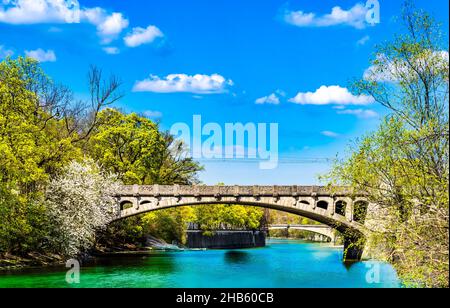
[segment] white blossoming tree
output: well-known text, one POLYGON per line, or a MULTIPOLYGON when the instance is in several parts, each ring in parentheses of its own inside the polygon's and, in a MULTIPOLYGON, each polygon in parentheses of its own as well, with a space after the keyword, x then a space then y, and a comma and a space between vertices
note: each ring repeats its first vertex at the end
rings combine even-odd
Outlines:
POLYGON ((48 210, 54 229, 50 240, 57 252, 69 256, 73 256, 80 252, 90 248, 94 244, 96 231, 105 227, 117 213, 117 208, 114 194, 121 184, 115 175, 102 172, 99 166, 92 159, 86 159, 82 162, 71 162, 61 175, 52 180, 47 190, 47 204, 48 210))

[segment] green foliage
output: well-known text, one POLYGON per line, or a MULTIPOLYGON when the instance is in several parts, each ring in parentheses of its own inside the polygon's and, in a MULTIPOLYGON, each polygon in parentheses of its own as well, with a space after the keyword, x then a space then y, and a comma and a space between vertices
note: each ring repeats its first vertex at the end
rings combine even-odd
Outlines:
POLYGON ((174 140, 173 136, 159 131, 156 124, 147 118, 139 116, 135 113, 125 114, 115 109, 107 108, 99 113, 98 118, 99 125, 93 132, 87 147, 89 154, 94 158, 105 168, 119 175, 125 184, 190 184, 196 182, 195 174, 202 169, 192 158, 185 157, 186 150, 180 142, 174 140))
POLYGON ((72 142, 76 137, 76 133, 66 130, 69 126, 62 116, 62 109, 64 104, 69 98, 69 93, 64 89, 54 84, 44 73, 39 66, 38 62, 29 58, 19 58, 15 60, 8 58, 0 63, 0 184, 1 188, 0 197, 0 252, 23 254, 44 249, 48 230, 48 223, 45 206, 43 204, 44 189, 49 179, 71 160, 82 157, 82 151, 72 142))
POLYGON ((98 118, 100 124, 93 133, 89 141, 87 149, 91 156, 95 159, 106 169, 119 175, 125 184, 153 184, 157 168, 155 168, 158 162, 157 158, 164 148, 164 141, 155 123, 148 119, 141 117, 134 113, 129 114, 125 114, 115 109, 107 108, 99 113, 98 118))
POLYGON ((315 221, 298 215, 280 211, 276 210, 269 209, 267 212, 268 224, 301 224, 308 225, 319 224, 319 223, 315 221))
POLYGON ((372 247, 383 247, 382 251, 375 251, 378 257, 383 256, 393 263, 406 285, 448 287, 449 261, 448 257, 449 241, 448 227, 449 203, 449 126, 448 119, 449 71, 448 51, 444 51, 438 26, 427 13, 414 9, 409 2, 405 5, 403 19, 407 32, 397 36, 394 41, 378 47, 371 69, 364 79, 355 83, 355 89, 360 93, 373 96, 376 101, 389 109, 390 113, 384 120, 377 131, 368 135, 355 143, 348 160, 338 161, 329 177, 332 183, 352 185, 357 191, 367 191, 373 203, 378 205, 366 219, 366 225, 374 231, 369 241, 372 247))
MULTIPOLYGON (((134 113, 125 114, 116 109, 108 108, 101 111, 98 116, 98 127, 93 130, 92 135, 86 146, 88 153, 100 163, 102 167, 118 175, 125 184, 191 184, 197 182, 196 174, 201 168, 196 162, 185 156, 186 150, 182 143, 178 142, 169 134, 160 132, 156 124, 150 120, 134 113)), ((130 242, 139 244, 145 242, 145 236, 149 234, 163 239, 168 242, 176 241, 180 243, 184 243, 186 221, 189 217, 187 209, 170 209, 130 218, 126 221, 114 223, 107 232, 111 236, 107 238, 103 237, 102 241, 107 242, 116 241, 122 243, 130 242)))
MULTIPOLYGON (((29 58, 20 58, 13 60, 8 58, 0 63, 0 182, 7 182, 9 186, 14 185, 22 194, 34 193, 45 185, 50 176, 54 174, 69 161, 81 157, 81 152, 72 142, 75 135, 67 133, 65 122, 56 112, 58 105, 52 103, 56 98, 50 96, 57 91, 56 87, 48 78, 40 68, 37 62, 29 58)), ((60 93, 62 100, 67 93, 60 93)))
POLYGON ((22 196, 18 195, 16 191, 12 191, 0 184, 0 252, 23 255, 33 251, 38 251, 45 247, 46 239, 48 232, 47 228, 48 224, 46 210, 42 203, 35 200, 31 201, 22 196))
POLYGON ((184 244, 186 241, 186 232, 187 224, 195 219, 195 214, 192 207, 181 207, 179 208, 165 209, 165 210, 147 213, 141 219, 143 226, 151 235, 164 240, 169 243, 174 242, 184 244))
MULTIPOLYGON (((105 171, 116 173, 127 184, 189 184, 198 182, 195 175, 201 168, 196 162, 185 156, 186 148, 171 135, 159 131, 158 126, 148 119, 134 114, 125 114, 115 109, 105 107, 123 97, 117 93, 120 86, 118 79, 112 76, 107 80, 103 79, 101 70, 91 67, 88 80, 91 97, 89 103, 74 101, 72 92, 63 86, 57 85, 48 78, 35 60, 20 57, 16 59, 7 58, 0 63, 0 232, 0 253, 8 252, 23 254, 33 250, 49 251, 49 239, 64 238, 68 233, 62 231, 71 220, 59 221, 60 228, 55 228, 58 221, 55 216, 62 217, 68 212, 74 217, 82 218, 74 229, 78 235, 87 230, 88 236, 81 236, 77 242, 66 237, 62 242, 67 243, 71 254, 80 246, 86 248, 92 244, 93 230, 100 224, 76 215, 82 212, 70 207, 88 195, 81 194, 70 204, 65 203, 69 197, 58 199, 57 194, 68 193, 67 188, 74 190, 78 187, 68 185, 55 190, 48 190, 50 181, 55 182, 69 165, 90 157, 95 159, 105 171), (87 222, 90 230, 81 228, 87 222), (42 202, 47 191, 47 203, 42 202)), ((147 222, 137 217, 132 220, 113 225, 106 241, 110 243, 116 238, 120 240, 140 240, 149 232, 144 228, 147 222)), ((182 240, 180 229, 182 225, 181 211, 173 211, 172 237, 182 240)), ((81 187, 88 192, 96 187, 81 187)), ((163 222, 169 212, 159 218, 163 222)), ((73 174, 72 178, 76 179, 79 174, 73 174)))
POLYGON ((239 205, 215 204, 213 205, 194 207, 195 217, 194 223, 195 223, 207 234, 219 229, 258 229, 262 221, 264 214, 263 210, 261 208, 239 205))

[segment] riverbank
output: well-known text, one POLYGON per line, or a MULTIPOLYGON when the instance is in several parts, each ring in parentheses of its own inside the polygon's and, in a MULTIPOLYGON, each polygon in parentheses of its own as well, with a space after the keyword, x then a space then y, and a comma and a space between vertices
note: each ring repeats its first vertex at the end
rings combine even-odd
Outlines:
MULTIPOLYGON (((169 250, 180 250, 183 248, 176 245, 169 244, 162 240, 155 237, 149 236, 146 240, 145 244, 130 244, 128 243, 111 246, 103 246, 97 245, 87 252, 74 257, 82 262, 88 262, 95 258, 117 255, 136 255, 148 253, 149 251, 156 250, 160 250, 164 251, 169 250)), ((0 254, 0 271, 6 271, 20 269, 53 267, 64 266, 68 258, 54 253, 47 253, 33 252, 23 256, 19 256, 8 253, 0 254)))
POLYGON ((27 256, 18 256, 10 254, 4 254, 0 255, 0 271, 36 267, 57 266, 65 264, 65 260, 62 256, 55 254, 28 253, 27 256))

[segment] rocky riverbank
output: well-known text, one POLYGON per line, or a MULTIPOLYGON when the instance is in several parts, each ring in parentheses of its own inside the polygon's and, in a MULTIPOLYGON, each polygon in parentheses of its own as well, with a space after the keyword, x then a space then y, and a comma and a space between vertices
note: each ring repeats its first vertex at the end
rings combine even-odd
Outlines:
MULTIPOLYGON (((184 248, 171 244, 169 244, 162 240, 148 235, 145 244, 140 245, 138 244, 123 244, 109 247, 101 246, 95 246, 92 250, 87 253, 81 254, 75 258, 82 262, 89 261, 98 257, 111 255, 132 254, 144 254, 150 250, 179 250, 184 248)), ((57 254, 32 252, 24 256, 19 256, 8 253, 0 254, 0 271, 10 270, 34 267, 59 266, 65 265, 67 258, 57 254)))
POLYGON ((65 259, 62 256, 54 254, 29 253, 25 256, 18 256, 7 253, 0 255, 0 270, 7 270, 24 268, 28 267, 45 266, 63 265, 65 263, 65 259))

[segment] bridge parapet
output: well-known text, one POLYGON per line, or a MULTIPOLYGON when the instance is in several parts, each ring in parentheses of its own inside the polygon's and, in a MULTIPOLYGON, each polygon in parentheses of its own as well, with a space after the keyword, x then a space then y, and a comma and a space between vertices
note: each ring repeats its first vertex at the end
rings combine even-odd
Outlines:
MULTIPOLYGON (((213 186, 193 185, 195 186, 183 185, 124 185, 121 189, 118 195, 123 196, 131 196, 135 195, 150 196, 172 196, 176 195, 193 196, 243 196, 327 196, 333 195, 338 196, 347 196, 356 194, 348 187, 333 187, 333 189, 323 186, 236 186, 213 186)), ((361 192, 357 195, 363 195, 361 192)))

